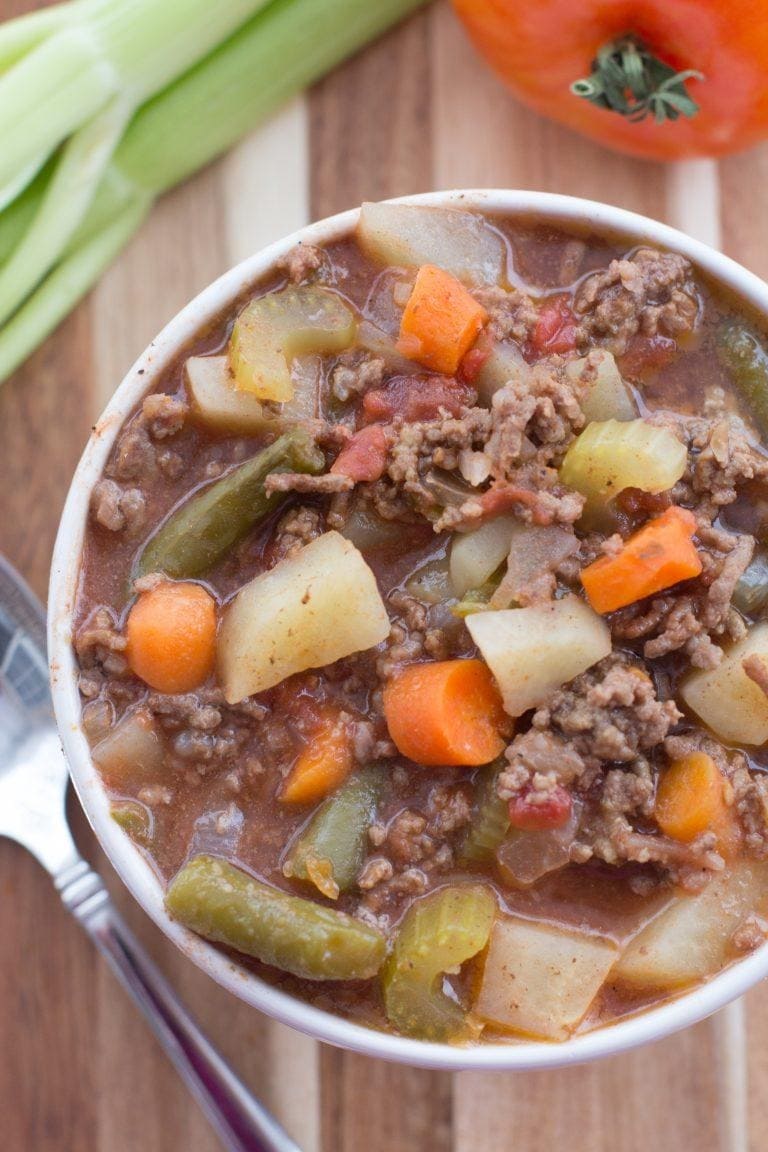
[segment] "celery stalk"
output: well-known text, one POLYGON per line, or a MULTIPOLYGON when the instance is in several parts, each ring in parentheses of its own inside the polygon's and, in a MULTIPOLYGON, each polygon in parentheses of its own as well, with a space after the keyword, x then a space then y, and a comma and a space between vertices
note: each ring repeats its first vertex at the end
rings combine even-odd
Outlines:
POLYGON ((171 82, 262 8, 268 0, 175 0, 171 3, 154 0, 134 0, 129 4, 106 0, 87 0, 78 11, 78 19, 51 35, 0 77, 0 138, 4 143, 0 158, 0 187, 41 154, 45 155, 94 114, 113 96, 121 94, 135 107, 171 82))
POLYGON ((139 198, 108 226, 59 264, 27 300, 0 332, 0 380, 7 378, 34 350, 60 322, 89 289, 135 232, 144 218, 151 204, 149 199, 139 198))
MULTIPOLYGON (((26 165, 37 162, 121 91, 138 100, 197 58, 230 30, 232 34, 203 60, 139 108, 107 167, 81 222, 76 226, 87 196, 84 192, 75 209, 48 193, 60 169, 51 159, 15 201, 0 213, 0 260, 8 259, 30 230, 41 229, 31 242, 37 277, 52 268, 0 332, 0 382, 18 365, 84 295, 106 265, 108 251, 115 255, 145 214, 153 198, 220 154, 282 103, 403 16, 426 3, 421 0, 274 0, 244 24, 267 0, 174 0, 173 4, 142 0, 114 11, 114 0, 74 0, 66 9, 77 13, 79 30, 64 27, 0 77, 0 190, 26 165), (57 202, 62 227, 52 248, 59 265, 44 257, 43 239, 55 233, 57 202), (45 203, 45 230, 39 221, 45 203)), ((0 26, 0 61, 3 53, 3 30, 0 26)))
POLYGON ((63 3, 40 9, 7 21, 0 26, 0 73, 7 70, 54 32, 63 27, 73 19, 82 7, 82 0, 70 0, 70 3, 63 3))
POLYGON ((96 188, 126 125, 130 110, 121 99, 109 105, 69 139, 62 152, 40 208, 21 242, 15 249, 12 256, 0 269, 0 324, 5 322, 55 263, 90 206, 96 188))

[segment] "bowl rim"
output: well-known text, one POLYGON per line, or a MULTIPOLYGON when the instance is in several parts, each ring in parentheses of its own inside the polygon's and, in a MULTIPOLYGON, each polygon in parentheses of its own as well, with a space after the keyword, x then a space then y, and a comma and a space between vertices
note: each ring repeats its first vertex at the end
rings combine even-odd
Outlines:
MULTIPOLYGON (((223 987, 262 1012, 314 1038, 362 1054, 419 1067, 450 1070, 525 1070, 566 1066, 616 1054, 659 1039, 699 1021, 735 999, 768 974, 768 943, 702 984, 668 1002, 559 1043, 525 1040, 460 1047, 407 1038, 369 1028, 315 1007, 263 981, 259 976, 171 919, 164 910, 162 886, 153 870, 124 831, 110 818, 107 795, 92 760, 82 727, 71 621, 79 583, 80 561, 91 492, 126 416, 163 370, 209 321, 214 320, 297 243, 326 244, 349 233, 358 219, 359 207, 307 225, 245 259, 211 283, 170 320, 130 368, 92 431, 69 488, 55 544, 49 588, 48 647, 54 710, 74 786, 92 828, 115 870, 140 906, 185 955, 223 987)), ((768 285, 736 262, 681 231, 631 211, 585 199, 531 190, 472 189, 440 191, 396 198, 395 203, 461 207, 492 213, 539 215, 551 221, 586 224, 596 229, 624 233, 637 242, 658 245, 687 256, 695 266, 768 319, 768 285)))

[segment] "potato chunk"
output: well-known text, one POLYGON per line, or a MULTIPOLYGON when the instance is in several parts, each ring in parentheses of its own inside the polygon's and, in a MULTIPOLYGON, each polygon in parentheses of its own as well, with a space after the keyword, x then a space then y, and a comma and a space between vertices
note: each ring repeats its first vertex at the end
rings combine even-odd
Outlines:
POLYGON ((200 422, 220 431, 247 434, 262 431, 268 422, 262 404, 253 394, 236 389, 227 356, 195 356, 188 359, 185 365, 186 384, 193 414, 200 422))
POLYGON ((493 930, 479 993, 474 1006, 475 1013, 485 1021, 501 1028, 547 1039, 560 1040, 567 1038, 582 1020, 613 966, 619 953, 617 946, 609 940, 554 926, 511 917, 497 919, 493 930))
POLYGON ((297 555, 285 560, 243 586, 225 610, 218 638, 218 672, 227 702, 234 703, 275 685, 294 673, 322 666, 382 642, 389 634, 389 619, 374 576, 356 547, 334 530, 307 544, 297 555))
POLYGON ((587 604, 574 595, 547 604, 523 608, 478 613, 467 617, 466 624, 472 637, 498 682, 508 714, 515 717, 541 704, 557 689, 608 655, 611 650, 611 637, 607 625, 587 604))
POLYGON ((630 942, 614 970, 613 978, 636 987, 666 989, 681 987, 699 980, 718 971, 727 960, 731 936, 744 918, 758 907, 768 891, 768 877, 765 866, 744 865, 712 879, 699 895, 678 897, 630 942))
POLYGON ((681 688, 681 695, 686 704, 724 741, 759 746, 768 740, 768 698, 760 687, 744 672, 743 661, 749 657, 755 657, 768 666, 768 622, 753 627, 746 638, 727 651, 721 663, 715 668, 694 673, 687 677, 681 688))
POLYGON ((621 376, 612 353, 604 349, 593 349, 588 356, 569 362, 565 367, 565 373, 568 379, 576 383, 584 381, 587 391, 581 406, 587 423, 613 420, 632 421, 638 416, 638 406, 629 388, 621 376))
POLYGON ((508 556, 514 535, 519 522, 514 516, 497 516, 469 532, 453 535, 450 552, 450 579, 455 594, 460 597, 470 590, 478 588, 490 578, 508 556))
POLYGON ((501 236, 476 214, 455 209, 384 203, 363 203, 357 228, 357 239, 363 249, 376 260, 392 266, 419 266, 423 264, 433 264, 470 283, 500 283, 505 276, 506 250, 501 236))

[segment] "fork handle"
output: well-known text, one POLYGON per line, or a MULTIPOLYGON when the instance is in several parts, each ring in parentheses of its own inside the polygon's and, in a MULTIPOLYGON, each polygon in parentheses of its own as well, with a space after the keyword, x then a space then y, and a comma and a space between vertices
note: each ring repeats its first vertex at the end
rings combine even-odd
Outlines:
POLYGON ((201 1030, 159 970, 117 912, 101 879, 81 858, 56 877, 56 886, 66 907, 90 936, 120 982, 139 1008, 165 1051, 229 1152, 301 1152, 297 1145, 235 1075, 201 1030))

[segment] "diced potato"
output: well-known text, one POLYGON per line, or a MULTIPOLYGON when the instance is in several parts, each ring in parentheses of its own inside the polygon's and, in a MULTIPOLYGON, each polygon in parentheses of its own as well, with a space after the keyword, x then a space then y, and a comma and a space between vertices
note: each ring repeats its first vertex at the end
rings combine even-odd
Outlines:
POLYGON ((298 420, 317 417, 319 413, 320 359, 315 355, 297 357, 290 368, 294 392, 292 399, 275 409, 265 409, 256 396, 237 387, 232 374, 228 356, 210 356, 190 357, 185 364, 186 383, 193 414, 202 424, 222 432, 249 435, 283 427, 298 420))
MULTIPOLYGON (((530 368, 517 344, 491 342, 489 355, 482 365, 472 384, 477 388, 479 404, 490 406, 493 395, 511 381, 525 381, 530 373, 530 368)), ((481 347, 480 341, 477 347, 481 347)))
POLYGON ((295 357, 312 353, 327 353, 341 351, 353 343, 356 332, 356 320, 352 311, 334 291, 314 286, 288 287, 252 300, 236 318, 229 347, 230 360, 237 387, 263 400, 285 402, 293 399, 294 387, 289 366, 295 357))
POLYGON ((505 709, 513 718, 545 702, 554 691, 608 655, 611 650, 611 636, 605 621, 574 594, 550 603, 522 608, 477 613, 466 618, 466 627, 497 680, 502 693, 505 709))
POLYGON ((687 450, 670 429, 652 425, 641 419, 622 422, 611 419, 589 424, 568 449, 560 469, 560 478, 564 484, 584 494, 590 500, 604 502, 630 486, 652 493, 666 491, 674 486, 684 473, 687 461, 687 450))
POLYGON ((476 214, 456 209, 382 203, 365 203, 362 207, 356 234, 360 246, 374 259, 387 265, 414 266, 433 264, 470 283, 499 283, 505 278, 506 252, 503 238, 476 214))
POLYGON ((511 917, 497 918, 493 929, 480 989, 474 1007, 475 1013, 485 1021, 497 1027, 545 1039, 562 1040, 568 1037, 583 1019, 619 955, 618 947, 609 940, 554 926, 511 917))
POLYGON ((587 422, 604 422, 609 420, 630 421, 638 417, 638 408, 631 391, 620 375, 614 356, 609 351, 602 349, 593 349, 588 356, 570 362, 566 365, 565 372, 568 378, 574 381, 584 379, 588 386, 588 391, 581 407, 587 422))
POLYGON ((163 771, 164 749, 162 736, 150 712, 142 707, 125 714, 115 726, 93 749, 93 760, 110 786, 118 789, 131 784, 147 781, 160 777, 163 771))
POLYGON ((218 674, 228 703, 234 703, 277 684, 292 674, 331 663, 343 657, 371 647, 385 639, 391 626, 373 574, 356 547, 334 530, 309 543, 296 554, 244 585, 225 610, 218 637, 218 674))
POLYGON ((637 987, 659 989, 672 989, 690 984, 718 971, 728 959, 732 934, 749 913, 759 907, 768 890, 768 876, 764 865, 743 865, 714 877, 703 891, 696 895, 678 897, 630 942, 612 973, 612 979, 637 987))
POLYGON ((681 689, 682 699, 720 738, 728 742, 751 745, 762 745, 768 738, 768 698, 762 689, 743 670, 743 661, 749 657, 755 657, 768 667, 768 623, 761 623, 752 627, 745 639, 729 649, 720 664, 712 669, 694 672, 684 680, 681 689))
POLYGON ((493 574, 508 556, 514 532, 518 523, 514 516, 498 516, 467 533, 455 534, 452 540, 450 552, 450 579, 455 594, 460 597, 470 590, 481 587, 493 574))
POLYGON ((225 432, 244 434, 257 433, 263 429, 267 420, 261 403, 254 395, 237 389, 230 370, 228 356, 195 356, 188 359, 185 366, 186 383, 193 414, 209 427, 225 432))

